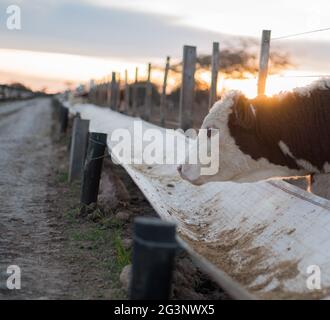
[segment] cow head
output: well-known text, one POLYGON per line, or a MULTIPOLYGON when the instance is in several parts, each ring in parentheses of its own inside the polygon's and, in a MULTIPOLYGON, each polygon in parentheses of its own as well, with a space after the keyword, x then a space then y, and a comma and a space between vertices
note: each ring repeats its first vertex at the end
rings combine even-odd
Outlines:
MULTIPOLYGON (((264 158, 254 159, 248 154, 242 151, 237 144, 235 139, 229 127, 229 118, 234 119, 235 125, 241 129, 241 132, 246 132, 246 139, 252 144, 255 149, 258 149, 258 139, 252 135, 256 132, 256 111, 253 105, 253 101, 248 99, 240 91, 231 91, 225 95, 223 99, 215 103, 206 117, 203 122, 202 129, 207 129, 207 136, 211 137, 213 129, 217 131, 219 135, 218 146, 218 151, 213 157, 211 154, 211 160, 218 163, 218 170, 214 173, 210 175, 201 174, 203 166, 201 163, 193 164, 189 164, 187 157, 185 163, 179 166, 178 170, 182 178, 187 180, 194 184, 199 185, 212 181, 254 182, 275 177, 286 177, 295 175, 297 173, 284 166, 276 165, 264 158)), ((205 139, 201 139, 199 134, 192 149, 205 143, 205 139)), ((190 153, 196 153, 196 150, 190 150, 190 153)))

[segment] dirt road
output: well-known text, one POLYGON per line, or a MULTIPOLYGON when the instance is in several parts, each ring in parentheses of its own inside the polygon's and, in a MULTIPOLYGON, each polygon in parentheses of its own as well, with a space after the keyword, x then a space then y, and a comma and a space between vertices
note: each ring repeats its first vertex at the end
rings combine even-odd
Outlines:
POLYGON ((41 98, 22 102, 10 103, 0 106, 0 244, 0 288, 0 298, 5 299, 15 298, 22 299, 26 298, 41 299, 64 297, 63 293, 69 285, 68 274, 58 258, 61 253, 61 235, 57 228, 57 220, 49 214, 51 205, 48 200, 57 191, 52 189, 48 182, 53 155, 50 131, 51 127, 51 99, 41 98), (18 265, 21 271, 21 290, 8 290, 6 286, 6 273, 8 265, 18 265))

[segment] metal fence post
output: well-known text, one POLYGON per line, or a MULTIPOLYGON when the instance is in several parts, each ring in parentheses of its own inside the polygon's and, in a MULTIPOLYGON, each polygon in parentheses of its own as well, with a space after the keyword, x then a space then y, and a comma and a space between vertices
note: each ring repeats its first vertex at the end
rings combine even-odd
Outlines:
POLYGON ((196 47, 192 46, 184 46, 183 55, 183 61, 182 80, 180 96, 179 124, 181 129, 186 130, 192 127, 192 116, 194 100, 194 96, 195 78, 194 78, 196 66, 196 47))
POLYGON ((266 86, 266 82, 268 70, 269 55, 270 49, 270 45, 271 31, 269 30, 263 30, 262 34, 261 45, 260 57, 259 64, 258 86, 258 95, 264 95, 265 93, 266 86))
POLYGON ((170 64, 170 57, 168 56, 166 60, 166 64, 164 74, 164 78, 163 82, 161 98, 160 105, 160 125, 163 127, 165 127, 166 123, 166 93, 167 81, 170 64))
POLYGON ((78 114, 74 119, 72 131, 72 135, 70 155, 69 172, 69 182, 82 178, 83 169, 88 141, 89 120, 82 120, 78 114))
POLYGON ((209 105, 209 109, 212 107, 215 102, 217 98, 217 85, 218 79, 219 65, 220 59, 219 45, 218 41, 213 43, 213 48, 211 66, 211 84, 210 88, 209 105))
POLYGON ((156 218, 139 217, 135 219, 134 230, 134 238, 132 264, 132 274, 130 292, 130 298, 134 300, 164 300, 169 299, 171 289, 172 275, 173 271, 175 254, 178 246, 175 238, 176 232, 176 227, 173 223, 165 222, 156 218))
POLYGON ((107 134, 102 133, 92 132, 89 136, 89 140, 88 145, 87 154, 84 167, 82 188, 81 191, 81 205, 89 205, 93 203, 97 203, 98 192, 103 162, 107 140, 107 134))

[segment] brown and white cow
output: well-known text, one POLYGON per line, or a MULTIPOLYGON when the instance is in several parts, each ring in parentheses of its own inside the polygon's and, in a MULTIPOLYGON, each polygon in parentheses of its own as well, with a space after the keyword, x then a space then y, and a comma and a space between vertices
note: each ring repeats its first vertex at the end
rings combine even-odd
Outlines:
POLYGON ((262 180, 299 176, 330 172, 330 80, 322 79, 309 86, 295 89, 291 92, 281 93, 272 97, 263 96, 253 99, 246 98, 241 92, 231 91, 213 106, 204 120, 202 127, 209 130, 218 128, 220 135, 219 156, 219 170, 214 176, 201 175, 201 165, 184 164, 177 169, 183 178, 197 185, 212 181, 254 182, 262 180))

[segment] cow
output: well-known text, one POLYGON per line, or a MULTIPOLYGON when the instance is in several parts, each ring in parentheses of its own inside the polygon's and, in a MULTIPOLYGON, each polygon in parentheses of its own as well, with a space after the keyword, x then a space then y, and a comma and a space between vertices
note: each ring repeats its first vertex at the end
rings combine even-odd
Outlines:
MULTIPOLYGON (((259 96, 253 99, 248 99, 241 91, 230 91, 212 107, 203 122, 202 128, 207 130, 207 136, 210 137, 213 129, 217 129, 219 133, 219 169, 215 175, 201 175, 202 165, 185 163, 179 166, 178 170, 182 178, 196 185, 200 185, 212 181, 230 181, 240 183, 249 183, 272 179, 281 179, 293 177, 304 177, 316 174, 330 173, 330 79, 321 79, 308 86, 295 89, 289 92, 282 92, 271 97, 259 96)), ((198 135, 196 145, 202 141, 198 135)))

